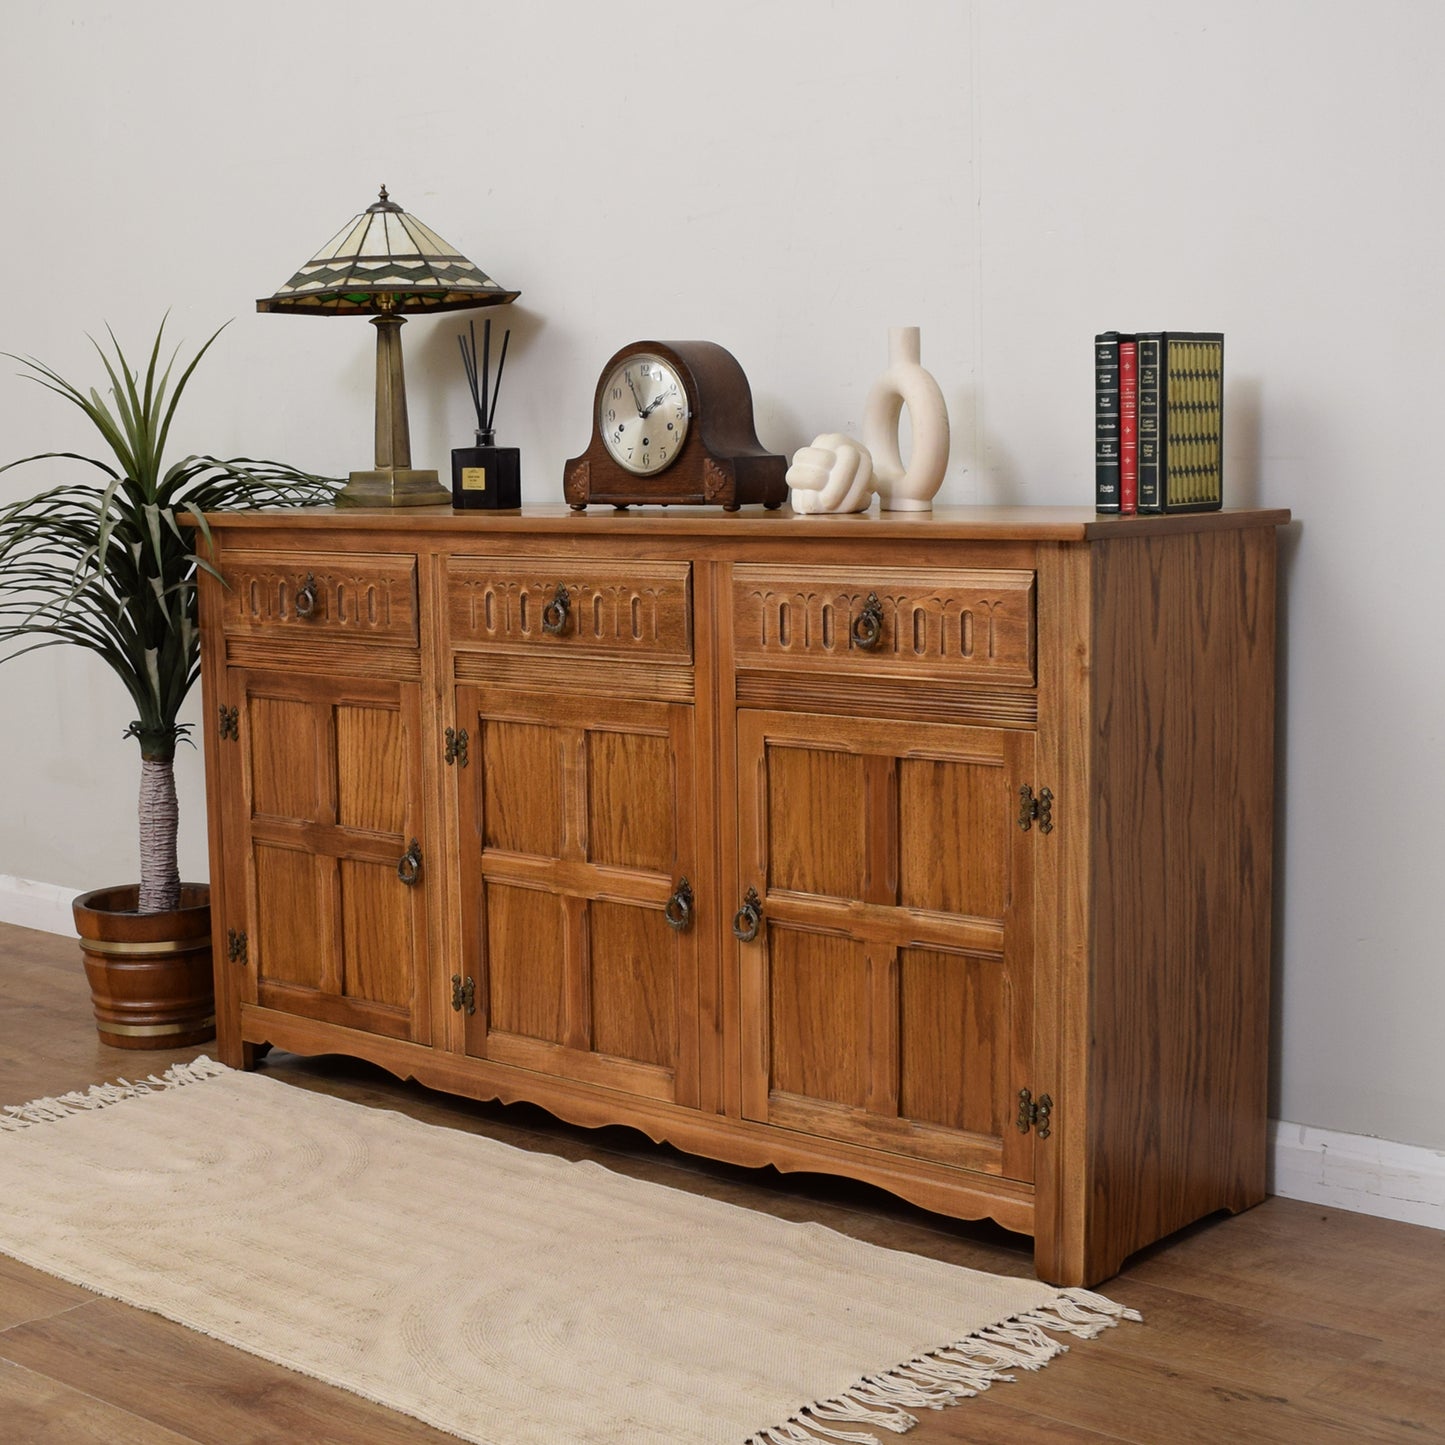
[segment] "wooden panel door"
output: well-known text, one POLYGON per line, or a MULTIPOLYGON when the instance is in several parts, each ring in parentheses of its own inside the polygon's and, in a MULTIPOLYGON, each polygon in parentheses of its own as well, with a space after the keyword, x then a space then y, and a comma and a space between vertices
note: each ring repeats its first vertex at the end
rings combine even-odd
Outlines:
POLYGON ((698 880, 691 705, 529 693, 466 685, 457 692, 457 717, 469 727, 469 765, 458 769, 462 839, 461 881, 465 970, 468 1052, 491 1060, 691 1106, 698 1102, 697 940, 711 908, 701 899, 684 900, 698 880))
POLYGON ((242 997, 249 1003, 416 1042, 431 1041, 425 979, 427 862, 421 842, 418 687, 414 684, 231 669, 229 689, 239 708, 241 767, 230 792, 227 827, 245 844, 240 852, 247 941, 241 979, 242 997))
POLYGON ((743 1112, 748 1119, 1021 1180, 1032 1179, 1032 1138, 1016 1130, 1018 1091, 1031 1086, 1032 850, 1036 834, 1019 829, 1017 787, 1033 782, 1034 737, 1028 732, 743 710, 738 720, 740 890, 755 889, 761 916, 754 941, 739 943, 743 1112))

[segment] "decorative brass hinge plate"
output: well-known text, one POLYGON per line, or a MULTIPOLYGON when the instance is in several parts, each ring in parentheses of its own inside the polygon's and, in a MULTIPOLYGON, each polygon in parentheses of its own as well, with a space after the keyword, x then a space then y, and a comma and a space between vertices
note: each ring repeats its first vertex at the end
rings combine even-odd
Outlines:
POLYGON ((452 975, 452 1008, 459 1012, 465 1011, 469 1015, 474 1015, 476 1011, 474 980, 468 976, 464 981, 460 975, 452 975))
POLYGON ((1016 1126, 1020 1133, 1027 1134, 1030 1128, 1035 1128, 1040 1139, 1049 1138, 1051 1131, 1051 1114, 1053 1102, 1048 1093, 1042 1094, 1035 1102, 1029 1089, 1025 1088, 1019 1091, 1019 1110, 1016 1126))
POLYGON ((219 706, 219 734, 220 740, 239 740, 239 710, 237 706, 227 706, 223 704, 219 706))
POLYGON ((1018 790, 1020 804, 1018 823, 1021 829, 1027 833, 1037 820, 1040 833, 1047 834, 1053 830, 1052 815, 1053 793, 1048 787, 1041 788, 1036 798, 1030 785, 1021 783, 1018 790))
POLYGON ((229 962, 238 963, 244 966, 248 961, 248 938, 246 932, 233 929, 229 929, 227 935, 227 954, 229 962))
POLYGON ((444 759, 448 766, 455 764, 466 768, 469 764, 468 750, 469 744, 469 735, 466 729, 459 730, 448 727, 445 731, 445 740, 444 759))

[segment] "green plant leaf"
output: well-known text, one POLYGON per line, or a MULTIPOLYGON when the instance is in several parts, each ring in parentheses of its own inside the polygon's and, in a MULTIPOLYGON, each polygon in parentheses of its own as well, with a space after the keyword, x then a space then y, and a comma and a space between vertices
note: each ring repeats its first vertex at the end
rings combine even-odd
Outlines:
POLYGON ((170 386, 180 347, 161 368, 163 321, 150 347, 143 379, 131 368, 115 335, 107 328, 112 351, 96 346, 110 386, 109 402, 95 389, 83 390, 35 358, 17 356, 26 376, 83 412, 118 465, 67 449, 38 453, 1 466, 0 472, 32 462, 68 463, 84 469, 84 480, 67 481, 0 509, 0 660, 50 646, 77 645, 101 657, 125 687, 138 716, 132 730, 151 755, 171 749, 181 733, 178 713, 200 674, 196 579, 203 572, 215 577, 206 512, 331 501, 340 483, 276 462, 194 455, 166 467, 163 452, 178 402, 198 364, 225 327, 215 330, 170 386))

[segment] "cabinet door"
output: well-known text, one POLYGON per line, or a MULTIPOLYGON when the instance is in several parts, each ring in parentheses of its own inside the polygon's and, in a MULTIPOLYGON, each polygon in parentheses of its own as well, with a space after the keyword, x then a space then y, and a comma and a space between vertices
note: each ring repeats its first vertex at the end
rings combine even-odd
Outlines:
POLYGON ((739 942, 743 1113, 753 1120, 1021 1180, 1032 1178, 1032 1144, 1015 1129, 1018 1089, 1030 1085, 1032 842, 1018 825, 1018 785, 1033 780, 1034 735, 1021 731, 748 711, 738 714, 740 890, 755 889, 762 913, 754 942, 739 942))
POLYGON ((416 1042, 430 1042, 425 982, 427 858, 407 854, 415 839, 420 851, 419 690, 416 684, 231 669, 228 688, 238 708, 241 767, 230 788, 227 824, 242 877, 232 876, 246 902, 247 959, 241 967, 242 998, 253 1004, 416 1042))
POLYGON ((470 720, 469 765, 457 772, 463 833, 461 883, 464 958, 472 989, 466 1032, 468 1052, 491 1060, 693 1106, 698 1098, 697 943, 702 899, 685 908, 678 893, 686 880, 697 881, 692 707, 683 704, 531 694, 470 685, 458 689, 457 717, 470 720))

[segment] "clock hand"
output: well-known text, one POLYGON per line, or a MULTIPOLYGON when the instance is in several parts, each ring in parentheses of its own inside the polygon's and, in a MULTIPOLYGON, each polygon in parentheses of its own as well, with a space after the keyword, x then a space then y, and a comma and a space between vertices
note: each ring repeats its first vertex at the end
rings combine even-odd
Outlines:
POLYGON ((647 410, 645 410, 638 394, 630 372, 625 372, 626 379, 633 396, 636 407, 641 418, 645 418, 647 414, 647 410))

